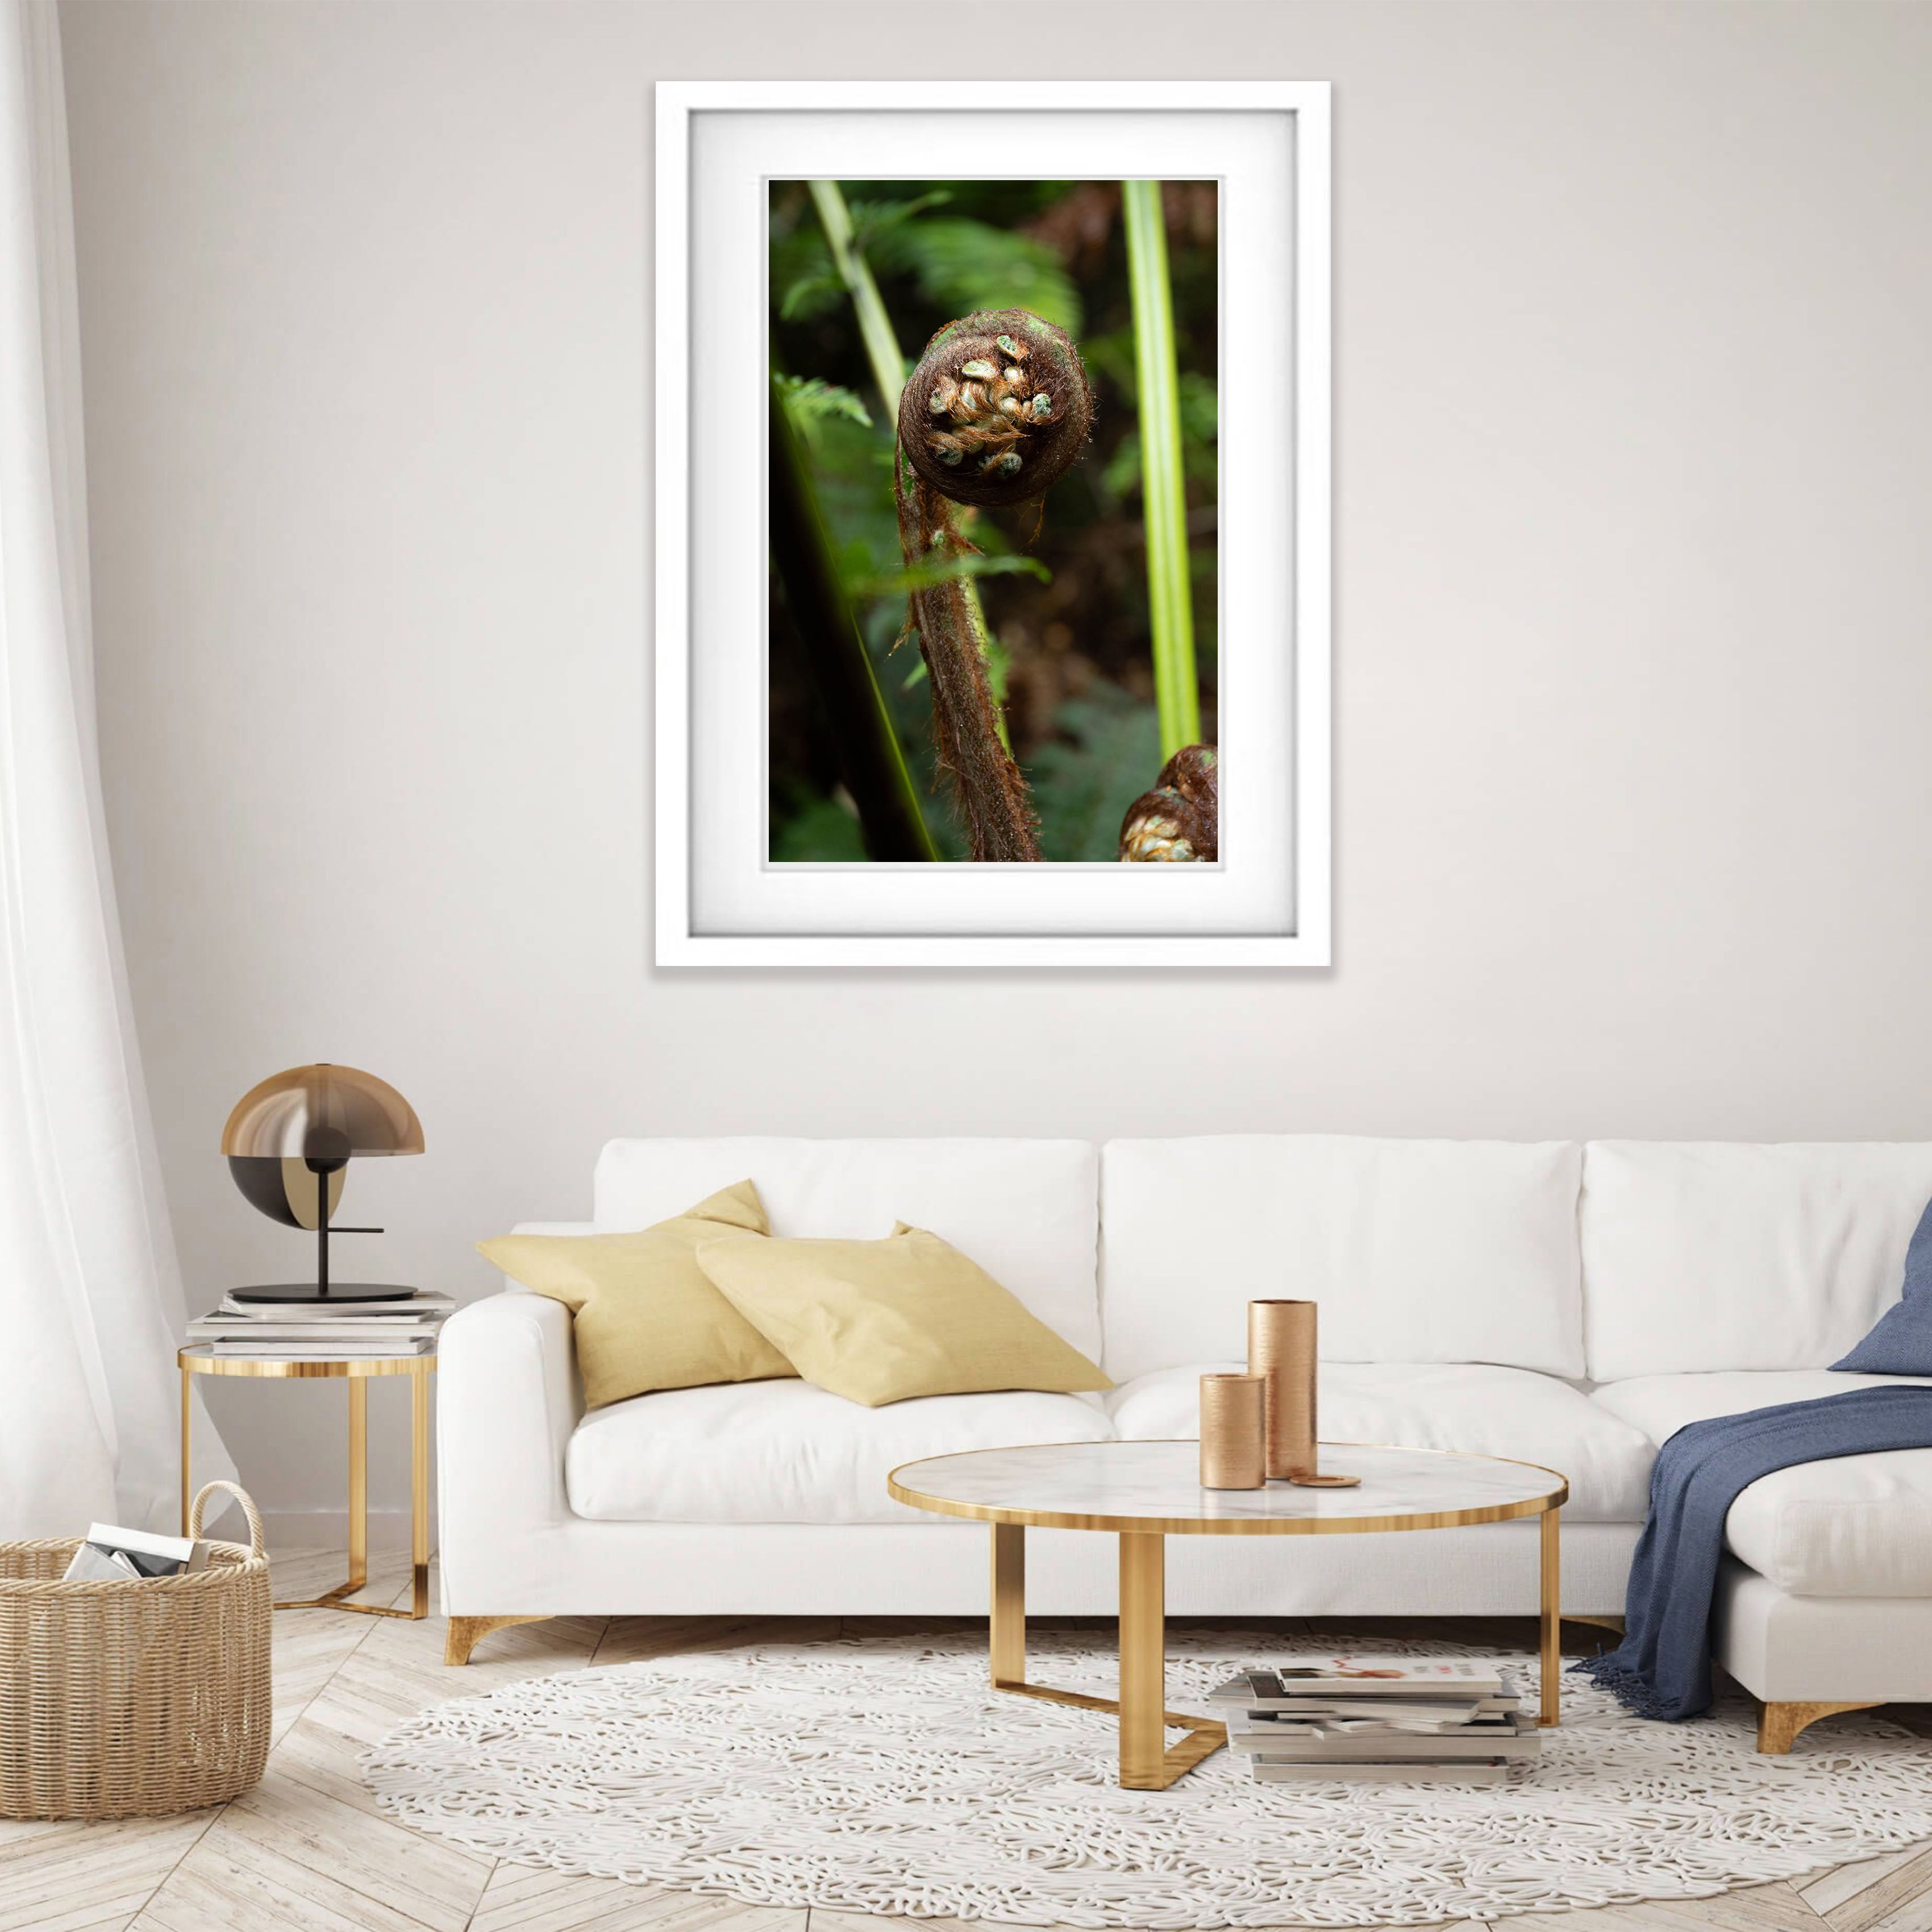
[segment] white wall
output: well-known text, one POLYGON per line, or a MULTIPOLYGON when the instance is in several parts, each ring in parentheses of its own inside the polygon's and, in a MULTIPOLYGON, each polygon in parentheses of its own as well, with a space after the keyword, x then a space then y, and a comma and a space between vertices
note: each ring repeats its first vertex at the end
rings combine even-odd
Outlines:
MULTIPOLYGON (((365 1247, 368 1272, 476 1293, 489 1280, 468 1244, 520 1216, 580 1213, 597 1144, 616 1131, 1130 1133, 1255 1128, 1486 1135, 1932 1137, 1932 9, 1844 0, 1659 4, 1429 0, 1144 7, 1029 1, 1014 55, 975 10, 860 4, 465 4, 70 0, 64 16, 76 174, 103 752, 133 981, 191 1300, 308 1258, 233 1192, 216 1148, 232 1100, 268 1070, 322 1057, 379 1070, 418 1103, 430 1154, 355 1170, 349 1206, 394 1231, 365 1247), (648 965, 650 85, 657 76, 1007 75, 1318 77, 1337 86, 1337 965, 1322 974, 658 974, 648 965)), ((256 1491, 281 1508, 324 1507, 341 1495, 334 1390, 220 1389, 215 1404, 256 1491)), ((383 1496, 400 1496, 402 1432, 381 1417, 383 1496)))

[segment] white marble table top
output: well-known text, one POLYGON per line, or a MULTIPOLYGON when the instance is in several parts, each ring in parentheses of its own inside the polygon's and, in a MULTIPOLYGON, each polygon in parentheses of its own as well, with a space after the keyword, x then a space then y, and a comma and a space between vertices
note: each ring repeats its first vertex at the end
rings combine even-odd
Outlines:
POLYGON ((1560 1473, 1534 1465, 1476 1455, 1374 1445, 1322 1444, 1319 1459, 1323 1472, 1360 1475, 1359 1487, 1314 1490, 1274 1481, 1257 1490, 1214 1491, 1199 1486, 1197 1442, 1128 1441, 992 1448, 926 1459, 894 1469, 888 1484, 898 1501, 944 1514, 1036 1526, 1195 1534, 1310 1534, 1448 1527, 1540 1514, 1567 1499, 1567 1481, 1560 1473))

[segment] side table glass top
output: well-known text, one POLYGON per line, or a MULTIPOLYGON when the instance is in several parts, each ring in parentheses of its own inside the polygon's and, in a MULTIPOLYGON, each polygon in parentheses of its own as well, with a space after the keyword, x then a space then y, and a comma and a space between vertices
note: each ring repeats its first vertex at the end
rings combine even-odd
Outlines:
POLYGON ((1568 1500, 1567 1480, 1558 1472, 1532 1464, 1454 1452, 1363 1444, 1322 1444, 1322 1468, 1360 1477, 1359 1488, 1314 1490, 1274 1482, 1256 1490, 1213 1491, 1199 1486, 1198 1444, 1192 1441, 1093 1442, 986 1449, 921 1460, 892 1471, 888 1487, 897 1501, 938 1513, 1030 1526, 1180 1534, 1294 1534, 1354 1533, 1457 1526, 1541 1514, 1568 1500))

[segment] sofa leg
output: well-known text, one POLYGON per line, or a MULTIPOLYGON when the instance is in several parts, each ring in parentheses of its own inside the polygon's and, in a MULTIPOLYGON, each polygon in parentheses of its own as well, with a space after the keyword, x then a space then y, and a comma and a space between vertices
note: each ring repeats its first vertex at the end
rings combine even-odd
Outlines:
POLYGON ((448 1620, 445 1657, 446 1666, 462 1666, 467 1664, 475 1646, 484 1636, 496 1630, 517 1624, 548 1620, 542 1616, 512 1615, 490 1616, 452 1616, 448 1620))
POLYGON ((1762 1754, 1788 1754, 1796 1737, 1814 1721, 1833 1714, 1877 1707, 1870 1700, 1854 1702, 1766 1702, 1762 1704, 1756 1750, 1762 1754))

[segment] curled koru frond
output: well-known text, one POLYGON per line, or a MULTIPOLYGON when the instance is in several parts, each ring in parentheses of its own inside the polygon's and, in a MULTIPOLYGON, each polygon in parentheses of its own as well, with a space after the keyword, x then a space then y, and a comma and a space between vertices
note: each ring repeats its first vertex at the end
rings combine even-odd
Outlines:
POLYGON ((1121 827, 1118 855, 1123 862, 1214 862, 1218 858, 1218 754, 1214 746, 1195 744, 1178 752, 1164 766, 1154 788, 1129 807, 1121 827))
POLYGON ((933 337, 902 393, 898 422, 899 440, 909 461, 929 484, 955 502, 992 506, 1016 505, 1038 497, 1073 464, 1090 432, 1094 412, 1093 390, 1076 347, 1064 331, 1022 309, 981 310, 949 324, 933 337))

